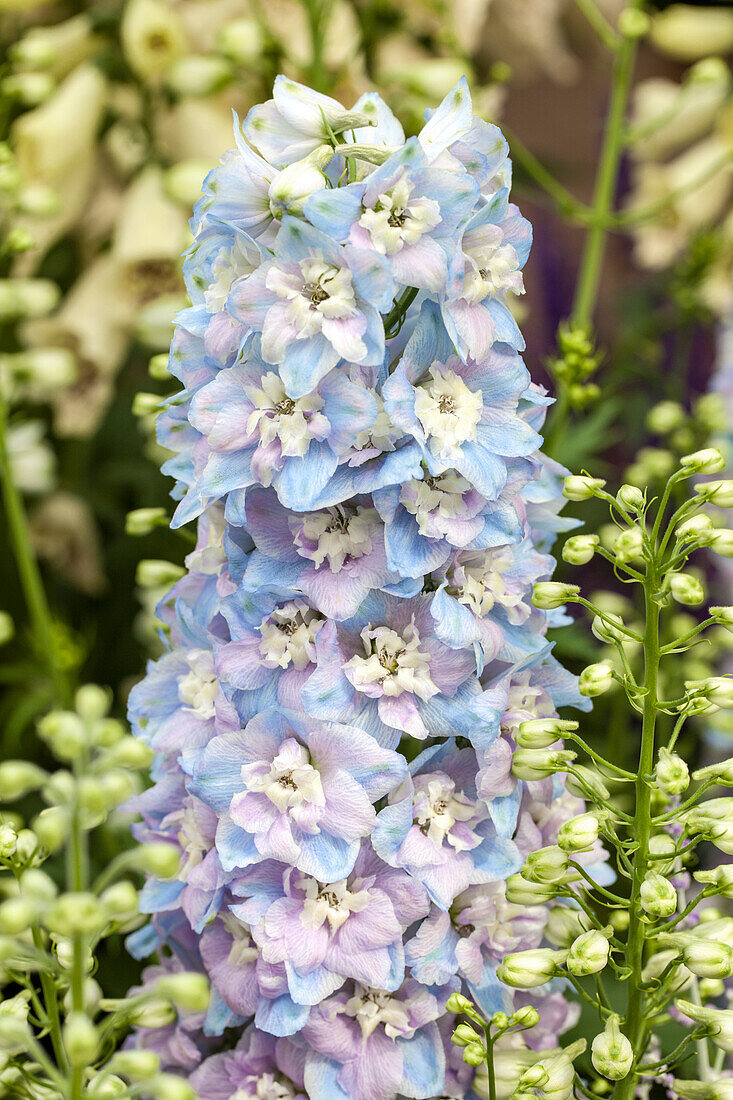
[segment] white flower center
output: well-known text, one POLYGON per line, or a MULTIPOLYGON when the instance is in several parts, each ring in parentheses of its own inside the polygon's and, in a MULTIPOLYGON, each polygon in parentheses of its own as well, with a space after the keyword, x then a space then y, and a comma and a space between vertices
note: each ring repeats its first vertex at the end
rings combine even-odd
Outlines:
POLYGON ((479 302, 502 291, 507 291, 517 294, 525 293, 517 252, 511 244, 503 244, 503 230, 498 226, 484 226, 475 234, 469 232, 465 235, 463 245, 467 260, 462 292, 462 297, 473 303, 479 302))
POLYGON ((415 412, 427 436, 432 453, 447 457, 453 456, 463 442, 476 439, 476 430, 483 408, 483 399, 480 391, 472 392, 459 375, 436 364, 429 369, 430 378, 419 385, 415 392, 415 412))
POLYGON ((415 515, 420 533, 424 535, 429 533, 428 524, 434 519, 448 520, 465 516, 467 509, 463 496, 472 489, 470 483, 454 470, 450 470, 436 477, 426 476, 422 480, 412 479, 403 486, 400 496, 400 501, 409 513, 415 515))
POLYGON ((324 319, 340 319, 355 316, 357 308, 351 273, 347 267, 338 268, 317 254, 299 262, 297 273, 274 266, 269 271, 266 278, 266 286, 279 297, 289 302, 291 316, 295 324, 298 339, 312 337, 321 331, 324 319))
POLYGON ((391 994, 370 988, 357 983, 354 995, 347 1002, 342 1011, 358 1021, 364 1039, 368 1038, 379 1025, 383 1026, 387 1036, 393 1039, 412 1035, 413 1031, 405 1005, 391 994))
POLYGON ((325 620, 303 600, 295 600, 277 607, 269 616, 264 619, 258 629, 262 637, 259 649, 265 667, 286 669, 292 665, 296 670, 302 670, 316 660, 315 639, 325 620))
POLYGON ((453 569, 450 578, 449 592, 479 616, 485 616, 498 604, 505 608, 510 623, 521 626, 531 614, 531 607, 524 599, 524 588, 518 581, 506 578, 505 574, 511 569, 514 560, 511 547, 501 547, 487 551, 463 555, 453 569))
POLYGON ((420 647, 420 636, 414 625, 410 624, 400 633, 386 626, 366 627, 360 632, 366 656, 355 655, 343 666, 351 671, 349 679, 358 690, 367 690, 370 685, 379 684, 384 695, 396 697, 405 692, 413 693, 426 701, 440 692, 430 677, 429 657, 420 647))
POLYGON ((279 440, 283 456, 302 456, 306 454, 312 437, 309 421, 312 414, 319 414, 325 401, 315 392, 298 399, 292 399, 287 395, 282 380, 275 372, 267 372, 262 378, 259 386, 246 386, 246 394, 254 408, 247 421, 246 429, 249 434, 258 433, 262 444, 266 446, 275 439, 279 440))
POLYGON ((249 926, 234 914, 227 911, 220 913, 220 918, 233 940, 227 960, 228 966, 236 969, 256 962, 259 953, 251 937, 249 926))
POLYGON ((204 292, 204 299, 206 311, 212 314, 217 313, 225 309, 227 299, 234 281, 241 276, 252 272, 254 268, 239 240, 235 240, 231 247, 221 250, 214 261, 211 268, 211 280, 204 292))
POLYGON ((456 836, 451 833, 456 822, 467 822, 476 816, 476 803, 461 792, 456 790, 454 781, 442 772, 430 775, 419 776, 414 780, 415 790, 413 798, 413 820, 436 847, 441 847, 445 839, 457 851, 467 850, 467 846, 456 836))
POLYGON ((249 1076, 244 1084, 238 1087, 236 1092, 231 1095, 229 1100, 293 1100, 296 1094, 295 1086, 280 1074, 264 1073, 257 1077, 249 1076))
POLYGON ((352 912, 361 912, 368 906, 370 898, 368 891, 364 890, 350 891, 345 879, 338 882, 324 885, 311 877, 302 876, 298 884, 306 893, 301 916, 301 922, 307 929, 320 928, 327 920, 331 934, 335 933, 348 919, 352 912))
POLYGON ((168 823, 177 825, 177 839, 182 851, 182 857, 178 875, 179 879, 185 881, 192 870, 200 864, 212 846, 212 840, 205 835, 199 823, 193 803, 189 800, 185 806, 173 814, 167 819, 168 823))
POLYGON ((377 402, 378 410, 376 419, 372 426, 359 433, 354 442, 354 449, 359 450, 373 449, 379 452, 390 452, 395 450, 395 443, 402 437, 403 432, 392 424, 389 416, 384 407, 383 398, 371 391, 377 402))
POLYGON ((249 791, 264 794, 282 813, 296 811, 305 804, 325 805, 325 801, 319 772, 310 764, 307 750, 292 738, 281 744, 279 752, 267 768, 258 763, 242 766, 242 777, 249 791))
POLYGON ((359 225, 368 232, 375 249, 384 256, 400 252, 404 246, 416 243, 422 235, 434 229, 441 221, 439 204, 431 199, 423 197, 411 198, 412 186, 404 176, 388 191, 381 194, 372 209, 365 209, 359 220, 359 225))
POLYGON ((312 560, 318 569, 326 561, 331 572, 339 572, 347 559, 358 559, 371 552, 374 538, 379 528, 379 519, 375 509, 358 506, 354 511, 343 504, 323 511, 310 513, 291 522, 291 531, 297 527, 294 541, 299 554, 312 560))
POLYGON ((181 702, 198 717, 205 720, 215 717, 215 703, 218 691, 218 683, 214 669, 212 652, 203 648, 187 651, 185 658, 190 671, 178 681, 178 695, 181 702))

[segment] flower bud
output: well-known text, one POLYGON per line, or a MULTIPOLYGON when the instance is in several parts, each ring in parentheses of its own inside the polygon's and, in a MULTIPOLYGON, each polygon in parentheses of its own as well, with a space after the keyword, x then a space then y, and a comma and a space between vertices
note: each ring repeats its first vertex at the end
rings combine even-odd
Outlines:
POLYGON ((704 482, 695 485, 695 491, 706 501, 718 507, 725 508, 733 507, 733 479, 704 482))
POLYGON ((197 1095, 191 1086, 181 1077, 173 1074, 158 1074, 145 1083, 145 1091, 151 1095, 155 1100, 197 1100, 197 1095))
POLYGON ((7 1053, 26 1050, 30 1037, 30 1031, 27 1020, 9 1012, 0 1012, 0 1051, 7 1053))
POLYGON ((134 395, 131 407, 132 415, 137 418, 142 419, 150 416, 155 417, 162 408, 164 401, 158 394, 139 391, 134 395))
POLYGON ((150 534, 156 527, 168 526, 169 518, 166 509, 162 507, 139 508, 127 513, 125 521, 125 533, 136 538, 150 534))
POLYGON ((13 278, 11 279, 0 279, 0 319, 6 321, 24 318, 39 318, 51 312, 57 304, 60 296, 59 286, 47 279, 27 279, 13 278))
POLYGON ((144 80, 157 79, 178 58, 186 52, 186 33, 179 14, 162 0, 130 0, 125 6, 120 32, 120 39, 125 58, 135 73, 144 80))
POLYGON ((562 905, 556 905, 551 910, 545 929, 545 938, 556 947, 567 949, 580 936, 588 930, 589 919, 581 910, 562 905))
POLYGON ((699 514, 684 521, 677 526, 675 533, 678 540, 686 542, 705 541, 713 527, 712 518, 706 514, 699 514))
POLYGON ((565 781, 565 786, 569 793, 579 798, 586 798, 591 797, 597 800, 607 800, 611 797, 609 791, 595 770, 583 765, 574 764, 572 774, 568 774, 565 781))
POLYGON ((474 1042, 480 1041, 480 1036, 470 1024, 464 1023, 460 1023, 456 1027, 451 1036, 451 1042, 457 1046, 464 1047, 474 1042))
POLYGON ((506 954, 497 970, 497 976, 503 983, 517 989, 528 989, 543 985, 554 976, 566 957, 566 952, 547 948, 538 948, 530 950, 506 954))
POLYGON ((607 1020, 604 1031, 595 1037, 591 1045, 591 1057, 592 1063, 597 1072, 609 1080, 616 1081, 623 1079, 628 1075, 634 1060, 634 1053, 630 1042, 620 1029, 620 1021, 618 1015, 611 1015, 607 1020))
POLYGON ((166 587, 174 585, 185 573, 184 568, 163 560, 144 559, 138 562, 136 573, 136 584, 143 588, 166 587))
MULTIPOLYGON (((169 999, 161 997, 148 997, 144 1002, 131 1006, 129 1014, 130 1022, 136 1027, 153 1030, 164 1027, 176 1020, 176 1012, 169 999)), ((123 1000, 120 1004, 125 1005, 123 1000)))
POLYGON ((482 1065, 486 1058, 486 1048, 482 1043, 476 1042, 465 1047, 463 1051, 463 1059, 466 1064, 476 1067, 482 1065))
POLYGON ((95 1026, 85 1013, 77 1011, 70 1014, 65 1022, 63 1032, 64 1045, 71 1066, 84 1066, 93 1061, 97 1050, 99 1038, 95 1026))
POLYGON ((675 1002, 676 1007, 686 1016, 695 1022, 704 1026, 708 1029, 708 1034, 717 1047, 729 1053, 733 1053, 733 1010, 718 1009, 713 1007, 695 1005, 688 1001, 680 999, 675 1002))
POLYGON ((685 681, 685 687, 690 694, 698 694, 717 707, 725 709, 733 707, 733 677, 726 676, 724 677, 711 677, 698 681, 685 681))
POLYGON ((572 475, 565 478, 563 489, 563 495, 568 499, 574 501, 586 501, 596 496, 598 491, 603 489, 606 483, 605 480, 591 477, 586 475, 572 475))
POLYGON ((509 1026, 518 1026, 529 1029, 535 1027, 540 1018, 539 1013, 533 1006, 527 1005, 519 1008, 509 1017, 509 1026))
POLYGON ((150 359, 148 365, 148 374, 152 379, 160 381, 169 381, 171 377, 169 367, 169 353, 164 352, 153 355, 150 359))
POLYGON ((557 609, 567 602, 572 601, 580 594, 580 586, 557 582, 548 581, 535 584, 532 595, 532 602, 535 607, 545 610, 557 609))
POLYGON ((590 811, 579 815, 563 823, 558 831, 557 844, 565 853, 574 853, 587 851, 594 845, 598 838, 599 832, 599 824, 598 817, 590 811))
POLYGON ((38 868, 28 868, 23 873, 20 879, 20 891, 22 896, 42 905, 53 900, 57 895, 58 891, 56 885, 49 875, 38 868))
POLYGON ((116 1100, 116 1098, 125 1097, 129 1097, 129 1090, 125 1081, 117 1075, 109 1074, 105 1072, 104 1076, 100 1075, 95 1075, 90 1078, 89 1083, 89 1095, 94 1097, 94 1100, 116 1100))
POLYGON ((23 797, 31 791, 40 787, 49 774, 42 769, 29 761, 17 760, 7 760, 0 763, 0 801, 9 802, 23 797))
POLYGON ((226 59, 209 54, 191 55, 179 58, 166 73, 165 82, 169 90, 177 97, 202 97, 211 95, 225 87, 232 80, 233 72, 231 65, 226 59))
POLYGON ((38 724, 38 733, 48 744, 55 756, 62 760, 73 760, 77 758, 87 745, 87 732, 83 722, 78 715, 70 711, 52 711, 41 719, 38 724))
POLYGON ((714 618, 718 624, 725 627, 730 630, 733 630, 733 606, 711 606, 708 610, 710 617, 714 618))
POLYGON ((563 770, 574 761, 576 754, 569 750, 557 750, 556 751, 524 749, 515 750, 512 760, 511 774, 516 778, 528 781, 537 781, 548 778, 557 771, 563 770))
POLYGON ((729 864, 724 864, 712 870, 693 872, 693 878, 699 883, 715 887, 715 892, 720 896, 728 898, 733 898, 733 865, 729 864))
POLYGON ((108 749, 105 755, 105 762, 113 766, 131 768, 136 770, 149 767, 154 758, 154 751, 143 742, 131 736, 125 736, 108 749))
POLYGON ((108 1065, 110 1070, 134 1081, 143 1081, 154 1074, 160 1067, 160 1056, 153 1050, 135 1049, 117 1051, 112 1057, 108 1065))
POLYGON ((660 790, 669 795, 680 795, 688 788, 690 780, 688 767, 684 760, 675 753, 670 752, 663 746, 660 750, 655 774, 656 782, 660 790))
POLYGON ((75 695, 75 710, 84 722, 91 724, 105 717, 108 713, 111 703, 110 692, 105 688, 95 684, 85 684, 79 687, 75 695))
POLYGON ((0 934, 12 936, 24 932, 37 921, 40 911, 40 905, 32 898, 22 897, 12 897, 0 903, 0 934))
POLYGON ((458 992, 455 992, 451 994, 446 1002, 446 1010, 451 1013, 457 1014, 469 1011, 473 1011, 473 1003, 464 995, 458 992))
POLYGON ((305 201, 315 192, 325 188, 327 183, 323 170, 334 155, 330 145, 322 145, 305 158, 287 166, 279 172, 269 187, 269 205, 273 217, 280 219, 287 215, 302 216, 305 201))
POLYGON ((682 961, 692 973, 701 978, 709 978, 724 979, 733 975, 733 949, 724 943, 708 940, 699 939, 686 945, 682 954, 682 961))
POLYGON ((654 406, 647 415, 647 425, 651 431, 658 435, 664 435, 674 430, 682 425, 686 418, 685 410, 678 402, 670 401, 663 401, 654 406))
POLYGON ((613 669, 610 662, 599 662, 587 666, 580 674, 578 685, 578 689, 581 695, 588 697, 595 697, 607 691, 614 683, 613 669))
POLYGON ((686 1100, 733 1100, 733 1080, 726 1078, 711 1082, 689 1081, 674 1078, 673 1087, 675 1094, 686 1100))
POLYGON ((593 633, 599 640, 608 644, 625 641, 627 636, 623 628, 624 624, 620 616, 604 612, 603 616, 598 615, 594 617, 591 628, 593 633))
POLYGON ((127 921, 136 916, 139 912, 138 903, 138 892, 132 883, 128 881, 120 881, 109 887, 101 894, 99 899, 109 918, 119 923, 127 921))
POLYGON ((17 843, 17 832, 12 826, 6 823, 0 826, 0 858, 9 859, 15 854, 17 843))
POLYGON ((680 461, 681 467, 691 474, 714 474, 724 469, 726 465, 726 460, 719 448, 707 448, 683 456, 680 461))
POLYGON ((257 20, 252 18, 239 18, 228 23, 218 31, 216 41, 218 51, 239 65, 248 64, 259 61, 262 55, 263 45, 262 31, 257 20))
POLYGON ((572 732, 578 729, 578 722, 556 718, 528 719, 520 723, 515 740, 517 745, 522 748, 535 749, 547 748, 554 744, 566 733, 572 732))
POLYGON ((0 645, 4 645, 14 637, 15 633, 15 625, 12 617, 7 611, 0 611, 0 645))
POLYGON ((71 821, 68 810, 59 806, 52 806, 43 810, 33 821, 33 828, 38 840, 48 852, 57 852, 65 842, 69 834, 71 821))
POLYGON ((142 845, 138 850, 138 859, 140 868, 145 871, 160 878, 171 878, 178 873, 180 862, 180 852, 174 845, 163 842, 142 845))
POLYGON ((636 560, 642 556, 643 544, 643 533, 640 527, 632 527, 619 532, 614 542, 614 552, 618 561, 623 562, 632 561, 636 560))
POLYGON ((582 565, 591 561, 600 542, 599 535, 576 535, 567 539, 562 548, 562 559, 572 565, 582 565))
POLYGON ((525 906, 543 905, 553 900, 556 895, 556 888, 551 884, 526 880, 521 874, 513 874, 506 881, 506 900, 513 904, 525 906))
POLYGON ((720 556, 728 558, 733 557, 733 529, 718 528, 713 531, 706 540, 707 544, 712 551, 720 556))
POLYGON ((88 935, 94 935, 103 929, 107 923, 107 917, 101 904, 93 894, 82 892, 70 892, 59 897, 46 915, 46 924, 51 931, 70 937, 77 933, 88 935))
POLYGON ((688 573, 680 572, 671 574, 668 579, 670 591, 674 599, 680 604, 695 606, 703 602, 705 595, 702 584, 698 578, 688 573))
POLYGON ((643 492, 636 486, 628 484, 623 484, 616 494, 616 499, 624 509, 638 513, 644 510, 645 504, 645 497, 643 492))
POLYGON ((566 853, 556 846, 548 846, 529 853, 521 870, 522 877, 532 882, 549 883, 558 883, 564 880, 568 866, 568 858, 566 853))
POLYGON ((156 987, 159 994, 170 999, 177 1007, 186 1011, 197 1012, 205 1012, 209 1003, 209 984, 205 975, 193 972, 182 972, 165 975, 158 980, 156 987))
POLYGON ((656 872, 650 870, 641 885, 640 894, 641 907, 651 920, 655 921, 672 916, 677 911, 677 894, 671 882, 656 872))
POLYGON ((609 952, 609 943, 607 938, 600 930, 592 929, 577 937, 571 944, 565 964, 569 972, 577 976, 585 976, 598 973, 604 969, 608 962, 609 952))

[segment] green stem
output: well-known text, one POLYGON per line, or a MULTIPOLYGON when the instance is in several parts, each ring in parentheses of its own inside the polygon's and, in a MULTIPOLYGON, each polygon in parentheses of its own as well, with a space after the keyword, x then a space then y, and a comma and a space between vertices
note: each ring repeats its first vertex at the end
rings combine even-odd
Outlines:
POLYGON ((491 1035, 490 1024, 485 1024, 486 1048, 486 1059, 488 1078, 488 1100, 496 1100, 496 1087, 493 1051, 494 1041, 491 1035))
POLYGON ((324 55, 325 33, 331 0, 304 0, 310 29, 312 52, 312 58, 310 66, 310 84, 316 91, 326 92, 328 83, 324 55))
MULTIPOLYGON (((647 872, 649 861, 649 846, 652 826, 651 803, 651 790, 646 778, 653 771, 660 657, 660 607, 654 598, 659 582, 655 566, 650 565, 644 581, 646 624, 644 640, 644 682, 645 690, 640 751, 636 784, 636 799, 633 835, 637 845, 633 860, 634 872, 630 905, 630 921, 628 933, 626 961, 631 971, 628 988, 623 1030, 629 1039, 636 1059, 640 1060, 643 1053, 642 1044, 645 1021, 645 995, 641 985, 645 939, 645 927, 640 914, 641 887, 647 872)), ((634 1097, 637 1075, 633 1070, 616 1087, 613 1100, 630 1100, 634 1097)))
POLYGON ((21 586, 28 610, 34 643, 36 651, 44 662, 60 702, 68 702, 68 686, 65 677, 55 662, 55 643, 52 617, 32 544, 26 514, 21 495, 14 482, 7 440, 7 413, 4 396, 0 393, 0 480, 8 530, 21 586))
MULTIPOLYGON (((607 229, 605 222, 612 209, 623 149, 623 133, 626 112, 638 42, 635 37, 624 36, 615 54, 611 95, 605 125, 603 143, 592 203, 592 208, 595 219, 588 232, 585 243, 571 316, 571 321, 577 326, 587 328, 591 326, 595 310, 606 243, 607 229)), ((630 0, 629 9, 642 8, 643 0, 630 0)))
MULTIPOLYGON (((89 856, 87 838, 83 825, 78 798, 74 805, 72 816, 71 841, 68 852, 67 879, 69 889, 78 892, 87 891, 89 883, 89 856)), ((72 1008, 76 1012, 84 1012, 84 989, 86 946, 85 937, 77 932, 73 938, 73 949, 71 983, 72 1008)), ((72 1066, 70 1086, 70 1100, 83 1100, 83 1092, 85 1065, 72 1066)), ((86 753, 74 762, 74 772, 77 783, 86 770, 86 753)))
POLYGON ((622 40, 618 33, 602 13, 593 0, 575 0, 576 5, 596 32, 608 49, 615 51, 619 46, 622 40))

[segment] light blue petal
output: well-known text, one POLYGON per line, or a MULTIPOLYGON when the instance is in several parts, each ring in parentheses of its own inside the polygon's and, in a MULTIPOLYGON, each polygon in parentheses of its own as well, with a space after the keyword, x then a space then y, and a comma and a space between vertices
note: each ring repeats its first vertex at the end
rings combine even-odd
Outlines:
POLYGON ((310 1010, 309 1006, 296 1005, 292 999, 286 993, 274 1000, 261 999, 259 1003, 255 1017, 255 1026, 261 1030, 278 1037, 284 1037, 296 1034, 306 1025, 310 1010))
POLYGON ((285 965, 290 995, 297 1004, 311 1006, 316 1005, 340 988, 346 980, 343 976, 330 972, 323 966, 319 966, 308 974, 300 975, 290 962, 286 960, 285 965))
POLYGON ((337 468, 337 457, 326 442, 312 441, 305 455, 301 457, 291 457, 285 461, 282 471, 276 480, 278 496, 284 506, 296 511, 308 511, 337 468))
POLYGON ((437 1027, 434 1023, 417 1031, 411 1039, 396 1040, 403 1057, 403 1075, 397 1091, 404 1096, 424 1100, 439 1095, 443 1087, 445 1072, 445 1054, 437 1027))

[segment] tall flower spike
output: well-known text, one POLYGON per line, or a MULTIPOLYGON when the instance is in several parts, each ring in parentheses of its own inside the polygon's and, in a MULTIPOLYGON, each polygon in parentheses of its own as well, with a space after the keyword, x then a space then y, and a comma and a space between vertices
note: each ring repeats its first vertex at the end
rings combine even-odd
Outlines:
MULTIPOLYGON (((521 724, 556 720, 557 706, 588 706, 544 639, 562 599, 531 602, 532 586, 553 573, 548 548, 567 522, 559 518, 561 472, 538 451, 547 398, 531 380, 517 349, 524 346, 506 301, 519 290, 531 229, 507 200, 508 163, 501 133, 474 116, 465 80, 433 112, 421 134, 406 142, 388 107, 372 94, 347 108, 281 77, 271 102, 250 110, 235 147, 209 175, 194 217, 185 273, 193 304, 178 317, 169 366, 184 387, 159 418, 159 439, 174 454, 165 467, 176 478, 177 525, 197 518, 198 540, 181 578, 159 607, 169 647, 129 697, 132 728, 156 753, 152 787, 129 804, 142 814, 138 837, 169 847, 178 873, 148 880, 141 903, 152 921, 129 941, 140 957, 165 946, 165 967, 194 963, 211 978, 213 996, 206 1016, 189 1013, 165 1028, 140 1030, 132 1044, 159 1050, 166 1069, 191 1077, 202 1099, 238 1097, 244 1088, 270 1100, 389 1100, 454 1093, 444 1006, 450 993, 467 992, 491 1015, 527 1005, 497 980, 497 967, 509 951, 543 951, 546 908, 524 910, 507 897, 506 882, 530 851, 555 846, 562 823, 583 813, 583 804, 550 779, 511 766, 521 724)), ((556 992, 547 994, 541 1045, 550 1049, 572 1017, 556 992)))

